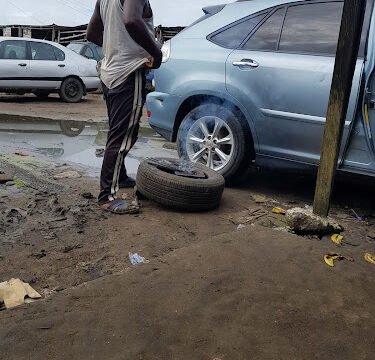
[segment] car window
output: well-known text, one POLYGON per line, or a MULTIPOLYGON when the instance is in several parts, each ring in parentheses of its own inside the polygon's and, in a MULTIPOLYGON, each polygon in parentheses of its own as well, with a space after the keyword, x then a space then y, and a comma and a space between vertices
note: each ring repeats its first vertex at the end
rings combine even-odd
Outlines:
POLYGON ((79 54, 80 54, 81 51, 84 45, 83 44, 75 43, 71 43, 66 47, 73 51, 79 54))
POLYGON ((94 59, 94 55, 92 49, 88 46, 86 46, 84 51, 82 55, 90 59, 94 59))
POLYGON ((26 43, 25 41, 15 40, 7 40, 0 42, 0 59, 7 59, 26 60, 26 43))
POLYGON ((55 52, 55 57, 57 61, 64 61, 65 59, 65 54, 62 50, 57 48, 58 47, 53 46, 54 54, 55 52))
POLYGON ((102 49, 100 46, 96 46, 96 49, 98 54, 101 60, 103 57, 104 57, 102 49))
POLYGON ((250 50, 258 50, 262 51, 267 50, 273 51, 277 50, 278 43, 285 12, 285 8, 281 8, 283 9, 279 9, 266 20, 244 45, 244 49, 250 50))
POLYGON ((57 60, 53 46, 45 43, 34 42, 30 42, 31 54, 31 59, 34 60, 46 60, 55 61, 57 60))
POLYGON ((319 3, 290 6, 287 10, 278 50, 286 52, 308 53, 334 55, 336 52, 342 14, 343 6, 343 2, 331 2, 327 3, 319 3))
POLYGON ((228 48, 234 49, 239 47, 240 45, 252 30, 263 20, 266 15, 264 13, 254 17, 248 18, 229 27, 225 28, 219 32, 211 36, 210 40, 218 45, 228 48))

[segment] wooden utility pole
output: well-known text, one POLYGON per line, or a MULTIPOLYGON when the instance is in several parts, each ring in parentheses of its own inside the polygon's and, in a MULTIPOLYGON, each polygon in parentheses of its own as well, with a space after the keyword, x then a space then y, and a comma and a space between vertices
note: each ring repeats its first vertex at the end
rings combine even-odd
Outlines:
POLYGON ((334 71, 327 115, 324 131, 322 149, 314 200, 314 213, 324 217, 328 216, 331 195, 338 163, 338 159, 343 131, 345 122, 355 69, 361 38, 366 5, 366 0, 345 0, 336 56, 334 71))

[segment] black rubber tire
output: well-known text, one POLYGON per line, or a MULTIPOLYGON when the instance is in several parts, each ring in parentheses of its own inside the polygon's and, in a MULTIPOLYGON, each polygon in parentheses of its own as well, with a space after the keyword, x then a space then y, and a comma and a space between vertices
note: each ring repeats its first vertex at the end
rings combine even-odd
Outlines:
POLYGON ((189 160, 188 157, 186 147, 186 136, 192 125, 196 121, 200 118, 207 116, 215 116, 223 120, 232 131, 234 139, 234 152, 231 159, 227 165, 217 173, 222 175, 228 183, 233 183, 247 170, 251 161, 251 148, 247 140, 249 137, 244 126, 234 112, 221 105, 215 104, 205 104, 195 108, 186 115, 181 124, 179 129, 177 138, 178 144, 178 151, 180 158, 189 160))
POLYGON ((65 102, 72 103, 76 103, 80 101, 82 99, 84 91, 83 86, 80 80, 76 78, 72 77, 69 77, 63 81, 60 88, 59 93, 61 99, 65 102))
POLYGON ((223 177, 217 173, 203 166, 194 164, 192 165, 205 173, 206 178, 190 178, 178 176, 159 169, 154 165, 145 160, 140 164, 136 178, 137 190, 145 197, 167 207, 181 211, 193 212, 213 210, 219 206, 225 186, 225 181, 223 177))
POLYGON ((44 100, 48 98, 50 94, 50 91, 40 90, 39 91, 35 91, 34 94, 36 96, 40 99, 44 100))
POLYGON ((76 121, 65 120, 61 120, 60 122, 60 126, 62 133, 68 137, 74 137, 79 136, 82 132, 84 130, 85 126, 84 122, 76 121))

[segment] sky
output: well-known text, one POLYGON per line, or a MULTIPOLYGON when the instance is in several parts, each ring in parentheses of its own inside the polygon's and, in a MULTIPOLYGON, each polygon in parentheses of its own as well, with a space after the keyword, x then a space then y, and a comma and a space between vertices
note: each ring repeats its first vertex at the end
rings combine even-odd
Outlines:
MULTIPOLYGON (((69 26, 84 24, 88 22, 91 16, 96 0, 0 0, 0 25, 10 25, 14 24, 21 25, 48 25, 52 23, 69 26)), ((202 7, 206 6, 232 2, 234 0, 150 0, 152 6, 154 11, 155 21, 155 25, 172 26, 186 26, 202 15, 202 7)))

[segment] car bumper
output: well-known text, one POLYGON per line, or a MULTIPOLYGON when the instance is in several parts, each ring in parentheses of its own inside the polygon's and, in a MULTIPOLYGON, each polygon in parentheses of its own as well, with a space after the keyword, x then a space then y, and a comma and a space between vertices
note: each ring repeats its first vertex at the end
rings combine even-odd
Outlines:
POLYGON ((93 92, 98 90, 100 86, 100 81, 98 77, 82 77, 82 80, 85 86, 87 92, 93 92))
POLYGON ((151 127, 166 139, 169 141, 172 141, 174 128, 177 112, 179 108, 182 99, 178 96, 159 92, 153 92, 148 94, 146 103, 147 109, 151 114, 149 122, 151 127))

